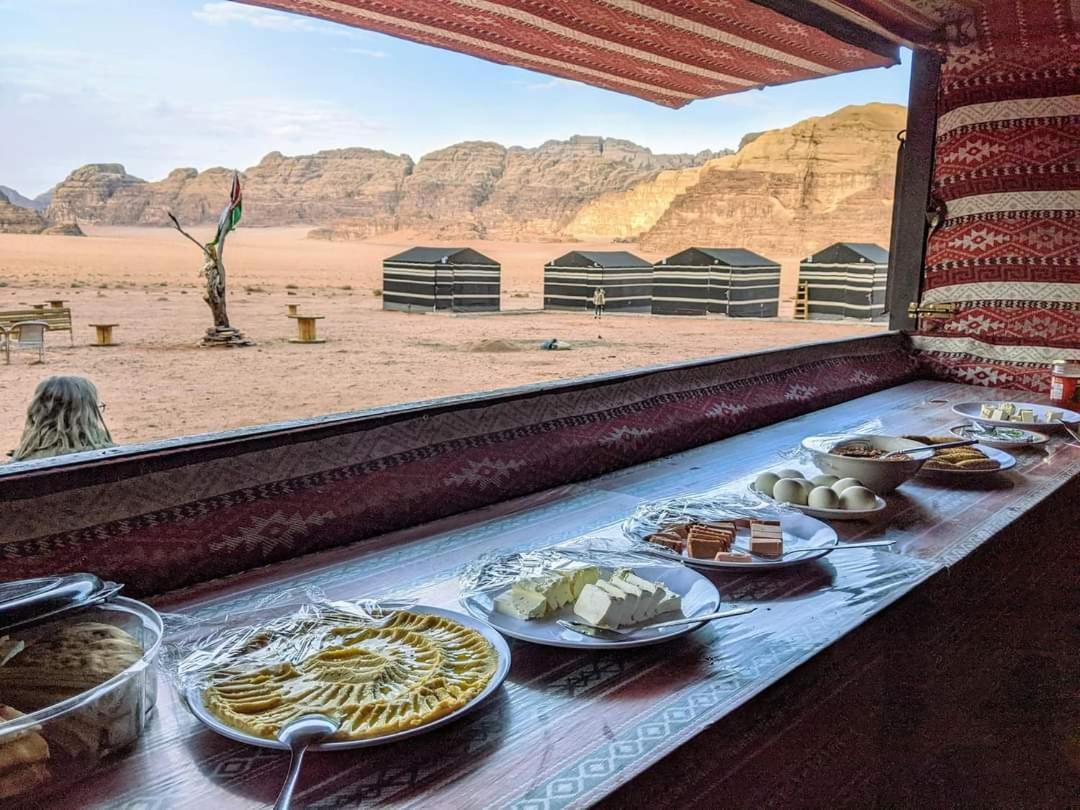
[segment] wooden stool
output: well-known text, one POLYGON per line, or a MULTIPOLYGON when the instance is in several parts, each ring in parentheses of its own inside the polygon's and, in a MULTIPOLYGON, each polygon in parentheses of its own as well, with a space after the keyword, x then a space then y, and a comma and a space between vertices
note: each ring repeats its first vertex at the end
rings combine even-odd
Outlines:
POLYGON ((113 340, 113 329, 119 324, 88 324, 96 329, 96 343, 90 345, 99 346, 113 346, 117 345, 113 340))
POLYGON ((316 331, 316 321, 324 318, 324 316, 304 315, 297 314, 288 316, 293 318, 297 321, 298 329, 298 337, 289 341, 293 343, 324 343, 326 340, 317 338, 316 331))
POLYGON ((58 309, 63 308, 64 304, 64 300, 58 299, 53 299, 48 302, 50 308, 54 309, 58 309))
POLYGON ((299 304, 291 303, 293 304, 287 304, 287 316, 292 317, 297 316, 299 304))

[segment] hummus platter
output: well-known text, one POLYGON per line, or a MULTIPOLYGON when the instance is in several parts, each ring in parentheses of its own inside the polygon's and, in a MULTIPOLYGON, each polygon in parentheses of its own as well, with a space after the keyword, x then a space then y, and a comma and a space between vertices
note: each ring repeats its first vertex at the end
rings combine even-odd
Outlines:
POLYGON ((277 735, 292 721, 306 715, 323 714, 341 723, 336 733, 312 750, 329 750, 384 743, 435 728, 475 707, 501 684, 509 668, 509 649, 496 632, 467 616, 430 606, 396 610, 365 620, 356 615, 327 612, 317 619, 305 618, 290 625, 279 623, 266 632, 254 632, 218 655, 199 683, 185 693, 190 707, 199 719, 221 734, 256 746, 284 748, 277 735))

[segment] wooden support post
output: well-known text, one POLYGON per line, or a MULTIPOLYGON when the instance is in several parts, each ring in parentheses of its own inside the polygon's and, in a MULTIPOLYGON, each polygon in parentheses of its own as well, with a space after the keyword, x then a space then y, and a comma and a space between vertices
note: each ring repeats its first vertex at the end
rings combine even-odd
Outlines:
POLYGON ((937 117, 936 104, 940 78, 940 56, 932 51, 914 51, 910 82, 906 138, 897 169, 897 183, 894 204, 886 299, 890 329, 915 329, 916 321, 908 312, 909 305, 919 301, 926 249, 927 222, 926 218, 932 181, 937 117))

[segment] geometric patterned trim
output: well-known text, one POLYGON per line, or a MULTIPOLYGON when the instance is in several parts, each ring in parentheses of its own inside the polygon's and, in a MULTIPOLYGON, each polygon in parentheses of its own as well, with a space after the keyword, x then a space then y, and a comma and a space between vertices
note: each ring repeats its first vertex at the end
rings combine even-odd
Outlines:
POLYGON ((943 114, 938 120, 937 133, 939 137, 963 126, 999 121, 1061 116, 1076 116, 1080 106, 1080 94, 1041 98, 1031 98, 1009 99, 968 105, 943 114))
POLYGON ((974 195, 951 201, 948 206, 949 219, 988 213, 1025 211, 1029 212, 1050 211, 1080 211, 1080 190, 1060 190, 1054 191, 1004 192, 974 195))
POLYGON ((912 337, 913 344, 921 351, 930 351, 951 354, 963 354, 984 359, 1013 363, 1042 364, 1048 367, 1051 362, 1058 359, 1080 359, 1080 349, 1056 347, 1017 345, 995 345, 972 337, 960 336, 942 336, 921 334, 912 337))
POLYGON ((985 301, 1050 302, 1080 305, 1080 279, 1075 283, 1041 283, 994 281, 979 283, 957 279, 952 284, 931 289, 924 293, 921 300, 925 303, 951 303, 985 301))

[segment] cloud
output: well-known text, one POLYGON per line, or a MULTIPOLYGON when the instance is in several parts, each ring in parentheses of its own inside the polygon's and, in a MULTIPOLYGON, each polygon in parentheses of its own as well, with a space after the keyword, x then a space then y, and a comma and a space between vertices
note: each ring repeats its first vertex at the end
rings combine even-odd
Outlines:
POLYGON ((350 54, 363 56, 374 59, 384 59, 387 55, 384 51, 362 48, 347 48, 343 51, 350 54))
POLYGON ((19 95, 18 100, 20 104, 32 104, 36 102, 46 101, 50 98, 43 93, 31 92, 25 92, 19 95))
POLYGON ((193 16, 199 21, 215 26, 226 26, 234 24, 246 25, 258 29, 289 33, 314 33, 355 38, 363 35, 342 25, 319 21, 299 15, 271 10, 259 7, 246 5, 229 0, 224 2, 208 2, 203 4, 202 8, 193 12, 193 16))

